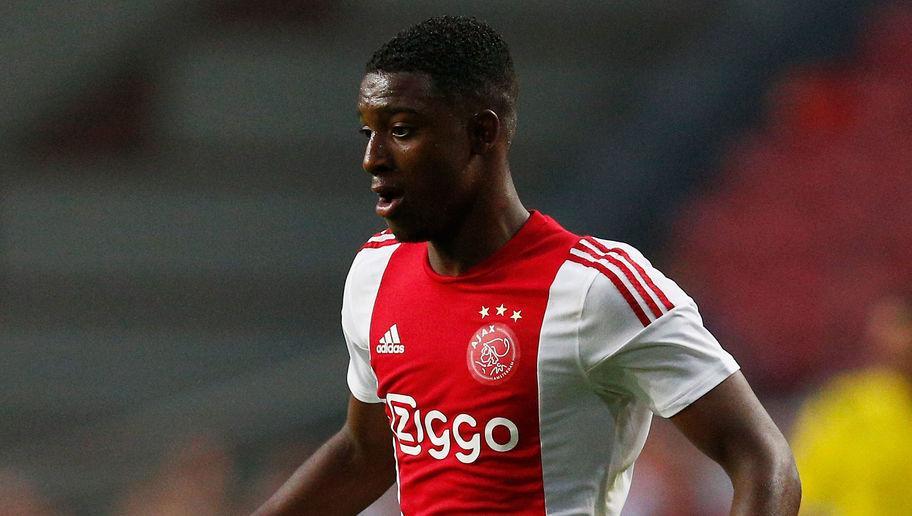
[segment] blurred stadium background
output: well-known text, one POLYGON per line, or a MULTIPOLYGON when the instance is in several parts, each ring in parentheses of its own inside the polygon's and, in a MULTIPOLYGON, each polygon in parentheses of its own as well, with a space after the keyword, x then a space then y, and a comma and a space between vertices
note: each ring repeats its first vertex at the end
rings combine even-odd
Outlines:
MULTIPOLYGON (((344 419, 346 355, 337 320, 348 261, 363 240, 381 227, 361 164, 354 100, 363 65, 374 48, 407 24, 438 14, 472 14, 491 22, 511 43, 521 82, 518 137, 512 153, 513 171, 526 204, 551 214, 572 230, 631 242, 698 299, 707 324, 740 362, 764 402, 787 433, 802 401, 825 379, 867 360, 862 331, 866 307, 893 287, 912 286, 912 11, 907 1, 658 1, 396 2, 243 0, 30 0, 3 4, 0 39, 5 69, 0 84, 0 514, 244 514, 259 503, 344 419)), ((725 514, 730 489, 720 469, 706 461, 659 420, 639 464, 626 515, 725 514)))

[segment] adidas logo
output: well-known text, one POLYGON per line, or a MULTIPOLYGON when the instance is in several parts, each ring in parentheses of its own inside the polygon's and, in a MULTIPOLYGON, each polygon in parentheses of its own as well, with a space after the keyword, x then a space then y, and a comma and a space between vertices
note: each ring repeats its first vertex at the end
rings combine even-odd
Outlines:
POLYGON ((376 347, 376 353, 393 354, 400 354, 405 352, 405 346, 401 343, 398 331, 397 325, 393 324, 387 332, 380 338, 379 343, 376 347))

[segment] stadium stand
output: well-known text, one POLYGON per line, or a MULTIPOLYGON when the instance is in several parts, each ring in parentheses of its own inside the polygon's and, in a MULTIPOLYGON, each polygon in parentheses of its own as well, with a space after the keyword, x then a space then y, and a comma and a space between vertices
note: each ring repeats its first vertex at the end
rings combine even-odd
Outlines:
POLYGON ((855 56, 797 67, 787 71, 770 93, 768 115, 761 126, 745 135, 728 153, 720 174, 678 211, 671 255, 683 259, 678 274, 700 300, 712 319, 724 326, 725 340, 745 365, 765 386, 785 389, 857 363, 865 353, 856 346, 866 307, 885 292, 912 283, 912 141, 912 33, 908 29, 912 14, 908 5, 896 4, 882 9, 868 21, 855 56))

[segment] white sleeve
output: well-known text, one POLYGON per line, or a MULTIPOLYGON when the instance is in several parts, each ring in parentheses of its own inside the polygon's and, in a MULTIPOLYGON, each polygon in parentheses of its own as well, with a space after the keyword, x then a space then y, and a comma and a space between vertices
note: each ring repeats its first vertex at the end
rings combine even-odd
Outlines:
POLYGON ((343 332, 348 349, 350 358, 347 375, 347 382, 352 395, 359 400, 366 403, 376 403, 384 401, 377 396, 378 382, 370 363, 370 352, 369 348, 365 347, 351 339, 343 326, 343 332))
POLYGON ((366 403, 378 403, 384 401, 377 396, 378 381, 370 362, 370 350, 369 333, 373 309, 382 276, 391 255, 398 245, 394 245, 375 249, 362 249, 355 258, 346 280, 343 296, 342 314, 342 329, 350 357, 347 375, 347 382, 352 395, 359 400, 366 403))
POLYGON ((603 254, 606 273, 598 275, 590 286, 581 315, 579 342, 580 361, 590 383, 601 396, 632 396, 649 406, 653 412, 663 417, 671 417, 710 390, 739 369, 738 365, 704 326, 694 301, 673 282, 658 271, 635 249, 625 244, 605 241, 606 248, 617 249, 614 260, 603 254))

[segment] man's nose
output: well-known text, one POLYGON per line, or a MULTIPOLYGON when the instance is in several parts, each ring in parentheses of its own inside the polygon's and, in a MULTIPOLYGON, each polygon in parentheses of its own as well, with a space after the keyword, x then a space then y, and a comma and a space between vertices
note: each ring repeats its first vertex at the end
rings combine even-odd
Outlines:
POLYGON ((390 155, 389 155, 386 143, 380 134, 373 132, 367 142, 364 154, 362 166, 364 170, 371 174, 376 175, 392 168, 390 155))

